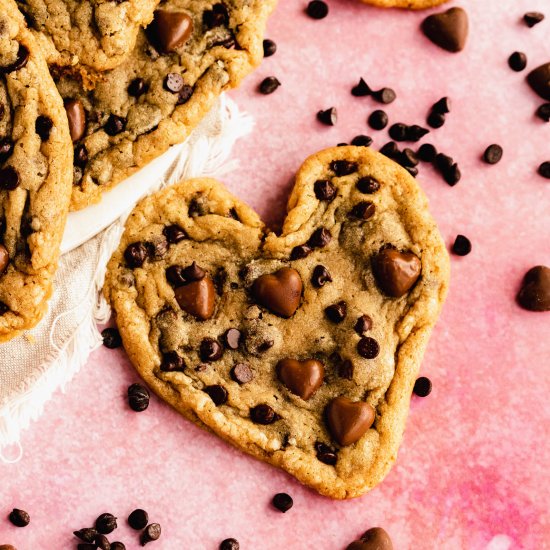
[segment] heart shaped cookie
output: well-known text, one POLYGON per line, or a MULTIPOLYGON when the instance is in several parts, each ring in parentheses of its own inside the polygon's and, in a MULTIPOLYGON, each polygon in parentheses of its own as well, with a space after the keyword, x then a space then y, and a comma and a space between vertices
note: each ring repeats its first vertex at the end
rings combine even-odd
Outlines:
POLYGON ((394 462, 406 420, 410 396, 424 350, 447 291, 449 273, 448 256, 424 196, 415 180, 403 169, 384 156, 363 147, 341 147, 325 150, 307 159, 297 175, 281 235, 268 232, 256 214, 213 179, 188 180, 142 200, 129 218, 119 248, 110 261, 104 293, 114 308, 126 350, 141 376, 157 394, 196 424, 211 431, 254 456, 288 471, 302 482, 335 499, 361 495, 379 482, 394 462), (184 290, 198 280, 212 280, 210 291, 184 290), (370 217, 358 215, 369 202, 370 217))

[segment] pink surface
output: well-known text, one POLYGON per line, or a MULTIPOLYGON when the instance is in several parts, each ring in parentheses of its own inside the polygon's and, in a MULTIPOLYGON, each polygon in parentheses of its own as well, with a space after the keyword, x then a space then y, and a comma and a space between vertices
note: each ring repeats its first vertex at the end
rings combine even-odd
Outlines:
MULTIPOLYGON (((464 0, 473 27, 467 49, 459 55, 448 54, 429 44, 417 30, 423 14, 376 10, 350 0, 331 1, 329 18, 314 22, 302 14, 305 1, 283 0, 270 23, 268 34, 280 48, 232 97, 256 118, 256 130, 234 148, 242 168, 226 177, 230 188, 257 208, 269 223, 280 222, 293 173, 308 154, 365 132, 374 136, 377 148, 388 140, 386 132, 371 132, 364 123, 369 112, 380 106, 365 98, 353 98, 348 91, 362 75, 373 87, 394 86, 399 100, 386 108, 393 122, 422 123, 430 105, 445 94, 454 100, 445 126, 428 138, 459 161, 464 179, 453 189, 423 165, 420 178, 447 244, 460 232, 472 238, 474 252, 466 258, 452 257, 452 283, 449 299, 422 366, 422 373, 432 379, 435 389, 427 399, 413 399, 406 435, 396 464, 384 483, 364 497, 348 502, 333 502, 306 489, 285 474, 245 456, 180 418, 155 397, 146 413, 134 414, 125 407, 125 388, 137 378, 122 351, 98 350, 75 380, 47 406, 45 414, 23 437, 24 457, 17 465, 0 465, 0 544, 10 542, 22 550, 74 548, 71 530, 89 525, 100 512, 111 511, 123 519, 135 507, 144 507, 163 527, 162 539, 149 548, 170 549, 216 549, 220 539, 238 537, 242 549, 341 549, 367 528, 381 524, 392 536, 396 549, 537 549, 549 547, 549 402, 550 314, 525 313, 516 306, 513 298, 523 273, 534 264, 550 264, 550 183, 535 174, 536 166, 550 158, 550 127, 532 117, 541 100, 528 90, 523 75, 509 71, 505 59, 516 49, 527 52, 531 68, 550 59, 550 12, 547 0, 464 0), (14 505, 29 510, 33 522, 25 529, 14 528, 3 518, 14 505), (490 167, 478 160, 486 146, 497 141, 506 150, 501 164, 490 167), (294 496, 295 507, 284 515, 270 509, 270 497, 283 490, 294 496), (315 119, 316 110, 334 105, 339 109, 339 122, 333 129, 320 126, 315 119), (266 75, 277 75, 283 86, 270 97, 257 95, 256 86, 266 75), (531 30, 517 22, 524 11, 546 9, 547 20, 531 30)), ((122 522, 113 540, 122 539, 130 550, 138 547, 136 538, 122 522)))

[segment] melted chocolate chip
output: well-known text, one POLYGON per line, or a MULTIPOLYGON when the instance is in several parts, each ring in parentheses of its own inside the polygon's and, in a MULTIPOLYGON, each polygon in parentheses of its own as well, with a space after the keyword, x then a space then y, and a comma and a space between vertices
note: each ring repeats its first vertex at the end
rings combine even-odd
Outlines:
POLYGON ((317 180, 314 184, 314 191, 317 199, 321 201, 326 201, 330 202, 336 197, 337 191, 336 187, 328 180, 317 180))
POLYGON ((228 396, 228 392, 223 386, 219 385, 212 385, 204 387, 204 392, 207 393, 214 403, 217 406, 221 405, 227 402, 228 396))
POLYGON ((332 240, 332 236, 329 230, 325 228, 320 228, 315 230, 308 241, 308 245, 313 248, 322 248, 327 246, 332 240))
POLYGON ((144 94, 148 91, 148 86, 143 78, 136 78, 131 81, 128 87, 128 94, 133 97, 137 98, 144 94))
POLYGON ((315 445, 316 455, 317 459, 325 464, 333 466, 337 463, 337 451, 329 446, 321 442, 316 442, 315 445))
POLYGON ((127 265, 131 268, 137 268, 142 266, 148 256, 148 250, 146 244, 142 242, 137 242, 129 245, 126 249, 124 253, 124 257, 127 265))
POLYGON ((183 269, 182 274, 184 278, 188 281, 198 281, 203 279, 206 275, 206 271, 199 266, 193 260, 192 264, 183 269))
POLYGON ((279 417, 275 412, 269 405, 265 404, 260 404, 253 407, 250 411, 250 415, 251 419, 254 423, 264 425, 268 425, 274 423, 279 417))
POLYGON ((357 189, 361 192, 365 194, 372 194, 379 190, 380 184, 376 179, 370 176, 360 178, 356 184, 357 189))
POLYGON ((48 141, 53 127, 53 121, 49 117, 44 115, 40 115, 36 120, 35 125, 35 130, 37 134, 38 134, 42 141, 48 141))
POLYGON ((208 337, 203 339, 200 345, 200 357, 203 362, 212 362, 218 360, 222 357, 224 350, 222 345, 216 340, 208 337))
POLYGON ((73 142, 80 140, 84 135, 86 128, 86 113, 83 105, 81 101, 77 99, 68 99, 63 102, 68 119, 71 138, 73 142))
POLYGON ((341 301, 331 305, 325 308, 325 313, 328 319, 334 323, 338 324, 344 321, 346 317, 347 313, 347 305, 345 301, 341 301))
POLYGON ((292 252, 291 250, 290 260, 297 260, 305 258, 312 252, 312 248, 306 244, 302 245, 299 245, 293 248, 292 252))
POLYGON ((354 329, 358 334, 362 336, 372 328, 373 324, 371 317, 365 314, 358 318, 355 325, 354 324, 354 329))
POLYGON ((186 366, 183 358, 175 351, 170 351, 163 354, 163 358, 160 366, 160 370, 164 372, 176 372, 174 371, 183 372, 186 366))
POLYGON ((186 232, 178 225, 170 225, 163 228, 163 233, 167 239, 170 244, 176 244, 181 241, 185 239, 187 236, 186 232))
POLYGON ((0 169, 0 190, 12 191, 16 189, 20 185, 20 181, 19 174, 16 169, 11 166, 7 166, 7 167, 0 169))
POLYGON ((6 66, 0 66, 0 75, 5 74, 9 74, 13 72, 17 71, 25 67, 28 62, 29 58, 29 51, 24 45, 20 44, 19 47, 16 59, 13 63, 6 66))
POLYGON ((125 130, 127 122, 125 118, 112 114, 111 114, 108 119, 104 127, 105 132, 110 136, 115 136, 121 133, 125 130))
POLYGON ((330 167, 334 172, 337 176, 345 176, 357 172, 358 168, 357 163, 351 161, 345 160, 335 160, 330 163, 330 167))
POLYGON ((166 268, 166 277, 169 283, 175 288, 180 287, 187 283, 187 281, 184 275, 184 269, 182 266, 174 265, 166 268))
POLYGON ((374 203, 367 201, 361 201, 355 205, 350 212, 351 216, 362 220, 366 220, 370 218, 374 215, 375 211, 375 207, 374 203))
POLYGON ((250 382, 254 378, 254 374, 252 370, 248 364, 244 363, 239 363, 232 368, 231 372, 231 376, 234 380, 240 384, 244 384, 250 382))
POLYGON ((329 272, 325 266, 321 265, 317 265, 314 269, 311 278, 311 282, 314 287, 319 288, 323 287, 327 283, 333 280, 329 272))

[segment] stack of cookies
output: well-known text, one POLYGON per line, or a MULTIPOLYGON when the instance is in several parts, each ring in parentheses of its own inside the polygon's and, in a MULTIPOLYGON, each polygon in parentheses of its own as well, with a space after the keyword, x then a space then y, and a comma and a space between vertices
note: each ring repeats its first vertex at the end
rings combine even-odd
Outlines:
POLYGON ((59 255, 59 247, 68 209, 77 210, 101 199, 101 194, 167 150, 172 144, 182 143, 223 91, 235 86, 261 61, 263 29, 276 0, 161 0, 18 0, 0 0, 0 342, 36 325, 45 311, 59 255))

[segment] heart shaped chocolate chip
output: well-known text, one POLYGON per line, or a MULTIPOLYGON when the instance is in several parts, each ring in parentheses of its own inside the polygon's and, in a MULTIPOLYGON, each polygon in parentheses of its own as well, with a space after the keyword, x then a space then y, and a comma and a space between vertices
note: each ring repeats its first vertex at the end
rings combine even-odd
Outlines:
POLYGON ((345 550, 393 550, 393 544, 387 532, 382 528, 376 527, 370 529, 363 534, 360 539, 351 543, 345 550))
POLYGON ((524 277, 521 288, 517 296, 517 300, 521 307, 530 311, 550 311, 550 268, 543 266, 536 266, 529 270, 524 277))
POLYGON ((215 305, 215 289, 214 284, 210 276, 206 275, 201 279, 183 285, 175 289, 175 297, 181 309, 192 315, 199 320, 204 321, 211 318, 214 313, 215 305))
POLYGON ((405 253, 390 248, 386 248, 379 252, 373 259, 373 271, 379 287, 387 295, 393 297, 400 297, 404 295, 409 291, 419 278, 421 270, 421 263, 418 257, 412 253, 407 252, 405 253))
POLYGON ((299 307, 303 285, 300 275, 295 269, 284 267, 271 274, 265 274, 259 277, 254 283, 252 288, 252 292, 258 303, 262 305, 277 315, 286 318, 291 317, 299 307))
POLYGON ((308 359, 303 361, 287 358, 280 360, 277 366, 277 374, 282 383, 293 393, 307 401, 319 388, 323 382, 324 374, 324 367, 321 362, 313 359, 308 359))
POLYGON ((362 401, 353 401, 346 397, 337 397, 332 400, 327 407, 326 413, 329 430, 336 441, 343 446, 348 446, 358 441, 367 431, 373 424, 375 417, 375 412, 371 405, 362 401))
POLYGON ((455 7, 444 12, 428 16, 422 23, 422 31, 433 43, 450 52, 458 52, 464 49, 467 39, 469 26, 467 14, 463 8, 455 7))
POLYGON ((174 52, 186 42, 190 36, 193 30, 193 23, 191 18, 187 13, 162 10, 157 10, 154 14, 154 18, 149 30, 156 45, 162 53, 167 53, 174 52))

